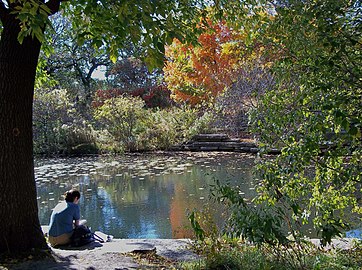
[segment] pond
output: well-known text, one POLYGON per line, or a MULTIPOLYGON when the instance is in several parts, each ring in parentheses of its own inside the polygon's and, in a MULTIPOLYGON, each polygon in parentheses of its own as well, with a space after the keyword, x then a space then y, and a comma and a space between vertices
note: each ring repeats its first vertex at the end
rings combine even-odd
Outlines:
MULTIPOLYGON (((256 194, 255 188, 259 184, 252 173, 255 156, 239 153, 197 152, 181 152, 177 153, 138 154, 110 157, 110 156, 55 159, 36 159, 35 164, 35 173, 38 195, 39 217, 42 225, 48 225, 52 210, 62 198, 63 193, 73 187, 80 190, 82 196, 80 202, 81 216, 93 230, 99 230, 118 238, 188 238, 193 236, 187 216, 193 210, 201 210, 208 207, 217 218, 221 216, 221 207, 213 202, 210 198, 210 187, 218 180, 222 183, 228 183, 240 187, 241 191, 246 198, 253 198, 256 194)), ((346 233, 346 237, 356 237, 361 238, 361 230, 357 229, 346 233)), ((310 226, 304 229, 312 238, 317 236, 310 226)), ((220 225, 224 221, 220 219, 215 221, 220 225)))
POLYGON ((255 196, 255 188, 256 182, 253 178, 252 169, 254 162, 254 156, 238 153, 217 153, 207 152, 203 153, 155 154, 130 155, 115 157, 92 157, 57 159, 36 159, 35 173, 37 186, 40 223, 44 225, 48 224, 52 209, 61 200, 64 192, 72 187, 78 188, 82 195, 80 202, 81 216, 93 230, 99 230, 118 238, 183 238, 192 236, 187 217, 188 212, 195 209, 201 210, 208 204, 210 208, 215 209, 209 197, 210 187, 217 179, 224 183, 228 182, 240 186, 248 198, 255 196))

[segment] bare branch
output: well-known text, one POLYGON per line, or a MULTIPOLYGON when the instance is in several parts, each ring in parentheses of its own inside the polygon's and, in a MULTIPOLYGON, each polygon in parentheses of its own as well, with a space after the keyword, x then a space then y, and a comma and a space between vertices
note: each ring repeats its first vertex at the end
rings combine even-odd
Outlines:
POLYGON ((109 61, 101 62, 103 61, 97 63, 93 63, 92 67, 90 68, 88 73, 86 77, 87 80, 90 80, 94 71, 100 66, 105 66, 110 65, 111 62, 109 61))

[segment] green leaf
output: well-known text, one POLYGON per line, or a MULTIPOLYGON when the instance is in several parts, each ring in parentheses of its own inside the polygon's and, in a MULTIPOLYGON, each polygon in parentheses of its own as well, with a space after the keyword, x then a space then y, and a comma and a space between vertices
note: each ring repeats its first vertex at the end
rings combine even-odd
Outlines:
POLYGON ((113 63, 116 63, 118 58, 118 54, 117 53, 113 51, 113 53, 111 50, 110 59, 113 63))
POLYGON ((348 133, 353 136, 356 136, 358 133, 358 128, 352 125, 353 126, 350 126, 348 133))
POLYGON ((23 43, 24 39, 27 35, 27 31, 23 30, 21 30, 18 35, 17 39, 21 45, 23 43))
POLYGON ((157 47, 162 54, 164 54, 165 50, 165 46, 164 45, 162 42, 157 42, 157 47))

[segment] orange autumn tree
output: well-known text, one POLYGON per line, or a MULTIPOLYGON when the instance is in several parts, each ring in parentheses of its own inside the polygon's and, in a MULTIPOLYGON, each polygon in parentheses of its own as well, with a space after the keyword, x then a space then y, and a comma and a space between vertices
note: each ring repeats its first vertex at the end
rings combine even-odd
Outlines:
POLYGON ((205 24, 200 26, 209 30, 200 35, 198 39, 199 46, 186 45, 175 39, 171 45, 167 47, 165 52, 167 60, 164 69, 164 76, 169 88, 172 92, 172 97, 177 101, 186 102, 192 105, 198 104, 204 101, 212 102, 216 96, 233 83, 237 75, 236 72, 241 66, 246 47, 243 41, 245 38, 242 34, 235 31, 228 27, 224 21, 217 23, 207 20, 205 24))

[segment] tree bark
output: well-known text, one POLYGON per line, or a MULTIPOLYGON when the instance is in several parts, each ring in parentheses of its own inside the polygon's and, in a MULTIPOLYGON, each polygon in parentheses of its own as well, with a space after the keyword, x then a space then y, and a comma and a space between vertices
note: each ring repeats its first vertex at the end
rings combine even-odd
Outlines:
POLYGON ((32 107, 36 69, 41 45, 37 38, 26 37, 21 45, 16 38, 20 30, 18 21, 11 14, 2 20, 3 26, 0 42, 0 218, 1 222, 0 231, 0 254, 8 252, 13 253, 25 252, 38 248, 42 249, 47 247, 39 222, 34 173, 32 129, 32 107))

